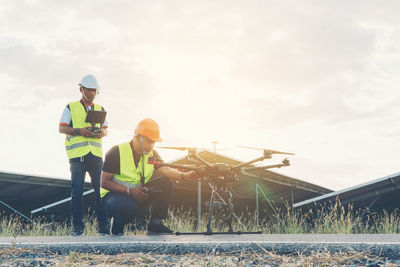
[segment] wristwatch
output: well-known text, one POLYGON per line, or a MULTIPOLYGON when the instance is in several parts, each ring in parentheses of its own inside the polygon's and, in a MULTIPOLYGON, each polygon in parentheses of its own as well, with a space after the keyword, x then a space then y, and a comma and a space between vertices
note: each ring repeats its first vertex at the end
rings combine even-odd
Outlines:
POLYGON ((79 128, 74 128, 74 133, 75 135, 79 135, 79 128))

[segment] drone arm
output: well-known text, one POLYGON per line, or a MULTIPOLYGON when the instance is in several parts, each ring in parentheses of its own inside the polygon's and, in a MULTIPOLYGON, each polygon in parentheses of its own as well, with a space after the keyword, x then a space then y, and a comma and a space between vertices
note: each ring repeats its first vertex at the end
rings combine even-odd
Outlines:
POLYGON ((262 170, 274 168, 279 168, 283 167, 290 166, 290 163, 288 159, 286 159, 281 162, 283 163, 278 164, 262 166, 252 167, 247 167, 241 169, 245 171, 258 170, 262 170))
POLYGON ((173 164, 161 162, 152 161, 148 161, 149 164, 152 164, 159 167, 164 167, 162 166, 170 167, 176 169, 193 170, 197 170, 200 168, 196 166, 185 165, 173 164))
POLYGON ((197 154, 197 153, 193 155, 194 158, 198 160, 209 168, 212 168, 212 165, 202 158, 197 154))
POLYGON ((185 158, 186 161, 192 164, 197 165, 200 163, 196 160, 193 160, 191 157, 187 156, 185 158))
POLYGON ((238 170, 243 167, 250 165, 253 163, 260 161, 262 161, 266 158, 264 157, 260 157, 258 158, 257 158, 253 160, 246 162, 235 165, 232 169, 234 170, 238 170))
POLYGON ((246 171, 257 170, 262 170, 274 168, 280 168, 288 165, 282 164, 276 164, 274 165, 263 166, 253 167, 246 167, 242 168, 246 171))

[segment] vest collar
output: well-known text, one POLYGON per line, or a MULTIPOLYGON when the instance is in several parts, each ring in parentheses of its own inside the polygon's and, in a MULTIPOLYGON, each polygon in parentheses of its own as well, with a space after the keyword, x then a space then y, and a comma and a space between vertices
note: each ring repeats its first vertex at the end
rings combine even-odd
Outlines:
MULTIPOLYGON (((83 106, 87 114, 88 110, 85 105, 85 103, 81 98, 80 102, 83 106)), ((88 107, 90 106, 90 109, 93 110, 94 110, 94 103, 90 103, 88 107)))
POLYGON ((141 156, 141 155, 135 152, 133 144, 133 140, 132 139, 129 143, 132 151, 134 162, 136 167, 138 166, 141 156))

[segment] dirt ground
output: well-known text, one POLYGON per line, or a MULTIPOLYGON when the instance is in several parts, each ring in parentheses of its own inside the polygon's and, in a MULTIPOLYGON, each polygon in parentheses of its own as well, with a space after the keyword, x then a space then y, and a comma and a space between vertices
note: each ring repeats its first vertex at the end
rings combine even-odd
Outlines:
POLYGON ((224 255, 216 253, 210 255, 198 254, 173 255, 165 254, 141 253, 123 253, 115 255, 94 254, 71 252, 67 255, 61 255, 42 250, 25 249, 15 248, 4 248, 0 250, 0 266, 113 266, 130 265, 153 266, 314 266, 318 265, 337 266, 400 266, 400 261, 377 257, 372 257, 364 253, 355 252, 335 253, 322 252, 311 255, 303 255, 300 253, 293 253, 293 255, 279 255, 266 251, 262 253, 242 253, 238 251, 228 255, 224 255))

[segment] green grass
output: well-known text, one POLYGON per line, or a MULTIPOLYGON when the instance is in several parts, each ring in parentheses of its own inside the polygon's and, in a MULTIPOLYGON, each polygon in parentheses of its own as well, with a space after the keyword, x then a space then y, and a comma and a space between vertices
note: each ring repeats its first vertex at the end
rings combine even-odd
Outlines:
MULTIPOLYGON (((234 218, 233 221, 233 231, 255 231, 260 230, 264 233, 271 234, 307 234, 311 233, 318 234, 387 234, 399 232, 400 217, 398 209, 390 213, 384 211, 378 214, 369 212, 362 216, 360 211, 356 211, 350 206, 345 208, 338 204, 335 204, 328 208, 322 208, 317 211, 311 210, 303 214, 298 210, 294 210, 287 208, 283 210, 279 210, 274 214, 259 221, 257 226, 255 214, 248 211, 238 215, 240 222, 234 218)), ((31 224, 23 222, 21 218, 16 216, 6 216, 2 215, 0 219, 0 236, 68 236, 72 229, 67 222, 47 224, 43 218, 34 218, 35 223, 31 224)), ((170 216, 163 222, 175 231, 184 232, 198 231, 197 226, 197 214, 191 211, 176 208, 171 210, 170 216)), ((84 235, 91 236, 97 235, 97 222, 95 216, 86 216, 84 235)), ((213 231, 227 231, 228 227, 225 220, 215 215, 211 226, 213 231)), ((207 214, 202 214, 201 227, 200 231, 206 231, 207 219, 207 214)), ((130 226, 126 226, 125 231, 128 235, 139 234, 145 234, 145 231, 133 232, 130 226)))

